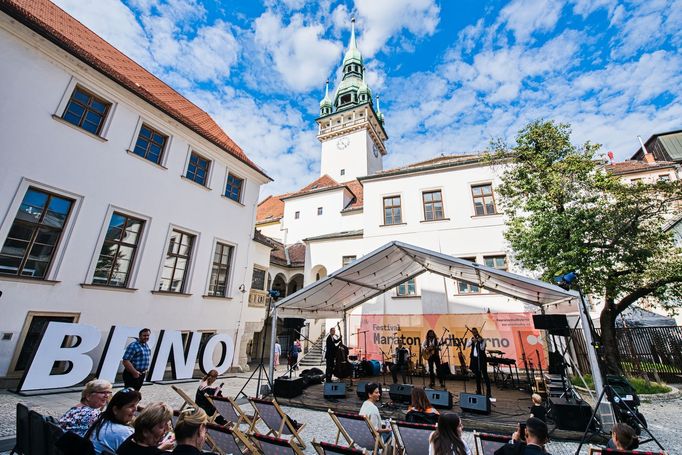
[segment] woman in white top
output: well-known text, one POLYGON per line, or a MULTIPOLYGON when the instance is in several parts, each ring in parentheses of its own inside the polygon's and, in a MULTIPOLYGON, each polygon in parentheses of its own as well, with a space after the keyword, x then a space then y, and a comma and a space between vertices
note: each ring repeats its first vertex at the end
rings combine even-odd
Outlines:
POLYGON ((381 390, 379 385, 375 383, 368 383, 365 388, 368 398, 363 404, 359 412, 359 415, 366 416, 372 425, 381 436, 384 441, 388 441, 391 437, 391 428, 382 428, 382 420, 376 403, 380 401, 381 394, 381 390))
POLYGON ((436 430, 429 436, 429 455, 471 455, 471 452, 467 445, 461 438, 463 427, 461 420, 457 414, 449 412, 440 415, 438 421, 436 430))
POLYGON ((133 418, 138 404, 141 399, 141 394, 137 391, 131 388, 126 388, 114 394, 105 411, 101 413, 99 417, 86 433, 85 437, 91 440, 95 449, 95 453, 98 455, 105 449, 115 453, 120 445, 133 433, 133 428, 129 425, 133 418))

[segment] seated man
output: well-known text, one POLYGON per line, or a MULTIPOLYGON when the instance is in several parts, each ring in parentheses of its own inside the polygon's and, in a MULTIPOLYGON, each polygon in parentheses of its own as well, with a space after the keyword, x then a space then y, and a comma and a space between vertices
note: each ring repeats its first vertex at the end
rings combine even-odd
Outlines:
POLYGON ((365 389, 369 398, 363 403, 358 415, 366 416, 377 432, 381 434, 382 438, 385 442, 391 439, 391 429, 386 427, 382 422, 378 407, 376 405, 380 400, 381 394, 381 390, 379 385, 375 383, 368 383, 365 389))
POLYGON ((535 417, 531 417, 526 422, 524 431, 525 437, 525 443, 518 429, 512 436, 512 441, 494 452, 494 455, 552 455, 544 451, 544 447, 548 438, 548 428, 545 422, 535 417))

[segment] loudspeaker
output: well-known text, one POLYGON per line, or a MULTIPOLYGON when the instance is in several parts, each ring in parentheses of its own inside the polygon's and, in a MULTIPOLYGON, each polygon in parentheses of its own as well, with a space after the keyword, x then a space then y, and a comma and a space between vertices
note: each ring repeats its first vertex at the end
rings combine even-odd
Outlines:
POLYGON ((324 398, 346 398, 346 384, 343 382, 333 383, 335 382, 326 382, 324 385, 324 398))
POLYGON ((273 392, 275 397, 292 398, 301 395, 303 391, 304 385, 304 379, 300 377, 298 378, 277 378, 274 383, 273 392))
POLYGON ((585 401, 577 402, 573 400, 567 401, 564 399, 550 397, 551 410, 557 428, 564 430, 569 430, 573 431, 584 432, 589 425, 592 413, 592 408, 585 401))
POLYGON ((569 326, 566 315, 561 314, 553 315, 541 315, 533 315, 533 320, 535 329, 547 330, 549 334, 560 336, 570 336, 569 326))
POLYGON ((413 385, 409 384, 391 384, 389 390, 389 395, 390 399, 394 402, 411 403, 411 396, 413 385))
POLYGON ((453 398, 452 393, 445 390, 440 390, 430 389, 426 388, 425 392, 431 404, 435 407, 441 409, 452 409, 453 405, 453 398))
POLYGON ((560 375, 564 374, 564 360, 562 356, 559 352, 550 351, 548 354, 549 356, 549 363, 548 368, 549 374, 560 375))
POLYGON ((461 392, 459 396, 460 406, 463 411, 467 411, 472 412, 483 414, 490 414, 490 402, 488 398, 483 395, 465 393, 461 392))
POLYGON ((367 400, 368 399, 368 395, 366 391, 366 385, 370 383, 371 382, 365 381, 360 381, 359 383, 358 381, 356 388, 357 397, 363 400, 367 400))

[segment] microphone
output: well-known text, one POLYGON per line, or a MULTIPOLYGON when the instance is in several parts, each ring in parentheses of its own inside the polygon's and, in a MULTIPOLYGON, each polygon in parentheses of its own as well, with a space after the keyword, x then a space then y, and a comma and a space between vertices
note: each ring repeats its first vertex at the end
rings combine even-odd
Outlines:
POLYGON ((447 332, 451 332, 445 327, 442 328, 447 332))

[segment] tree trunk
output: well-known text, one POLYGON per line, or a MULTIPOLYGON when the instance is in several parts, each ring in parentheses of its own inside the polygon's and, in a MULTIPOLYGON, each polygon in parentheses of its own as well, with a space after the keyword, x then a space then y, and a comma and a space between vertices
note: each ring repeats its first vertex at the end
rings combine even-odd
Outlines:
POLYGON ((605 374, 621 374, 619 361, 618 344, 616 336, 615 322, 617 314, 611 303, 607 302, 600 315, 601 333, 601 354, 604 360, 604 365, 606 369, 605 374))

